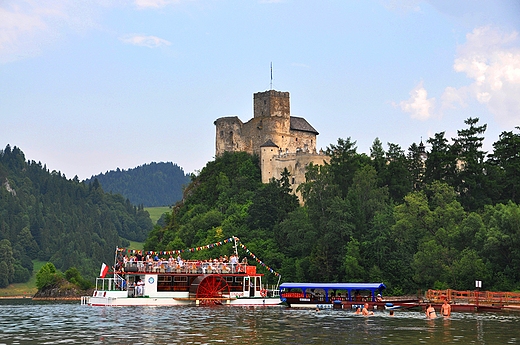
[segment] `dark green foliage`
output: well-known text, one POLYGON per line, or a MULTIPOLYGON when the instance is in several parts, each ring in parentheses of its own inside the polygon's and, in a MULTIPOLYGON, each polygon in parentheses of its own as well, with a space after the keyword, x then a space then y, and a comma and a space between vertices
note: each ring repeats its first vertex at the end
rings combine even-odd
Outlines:
POLYGON ((82 289, 85 290, 92 287, 94 285, 88 280, 84 279, 81 275, 79 271, 76 267, 72 267, 65 271, 64 276, 67 281, 74 284, 78 286, 82 289))
POLYGON ((52 263, 48 262, 36 273, 36 285, 39 290, 49 287, 55 286, 62 279, 62 275, 56 268, 52 263))
MULTIPOLYGON (((451 143, 442 131, 427 140, 427 148, 412 143, 406 152, 391 142, 386 153, 379 139, 375 140, 369 156, 356 153, 355 142, 349 138, 329 147, 330 164, 307 166, 306 180, 297 190, 305 204, 299 204, 293 193, 288 171, 266 184, 261 183, 258 158, 245 153, 227 153, 208 163, 186 188, 183 201, 175 206, 149 234, 145 244, 145 250, 171 250, 198 247, 237 235, 257 257, 281 274, 283 281, 383 281, 391 293, 413 293, 430 288, 472 289, 474 280, 481 280, 487 290, 520 290, 520 211, 519 200, 520 135, 505 131, 494 145, 495 151, 489 156, 481 149, 485 126, 478 125, 478 119, 467 119, 467 129, 459 131, 451 143)), ((5 256, 0 263, 0 284, 7 284, 33 269, 26 265, 27 258, 50 258, 59 268, 81 267, 96 258, 96 274, 102 260, 108 262, 120 235, 138 237, 147 220, 146 212, 118 196, 104 193, 98 180, 87 186, 70 180, 83 188, 71 188, 63 176, 54 172, 41 179, 30 178, 29 172, 42 170, 41 165, 25 164, 18 149, 7 147, 9 162, 0 164, 0 178, 10 183, 0 190, 0 228, 5 256), (57 192, 68 194, 67 203, 57 202, 48 195, 57 192), (81 213, 71 212, 74 202, 89 206, 81 213), (12 178, 11 169, 25 169, 26 173, 12 178), (26 208, 25 194, 31 208, 26 208), (29 192, 36 187, 40 194, 29 192), (86 234, 74 230, 78 228, 84 229, 86 234)), ((232 245, 224 245, 208 250, 185 252, 183 257, 204 259, 232 254, 232 245)), ((271 284, 278 279, 259 267, 271 284)), ((67 273, 71 280, 79 281, 73 270, 67 273)))
POLYGON ((172 162, 160 163, 153 162, 132 169, 111 171, 94 176, 84 182, 88 183, 97 179, 105 191, 122 195, 135 205, 144 205, 145 207, 166 206, 172 205, 181 200, 183 195, 183 189, 190 181, 190 177, 184 173, 182 168, 172 162))
MULTIPOLYGON (((494 173, 495 180, 497 186, 492 190, 500 191, 496 197, 499 201, 504 203, 510 200, 516 203, 520 203, 520 134, 511 132, 504 132, 499 136, 499 140, 493 144, 494 152, 490 155, 489 164, 487 168, 488 175, 494 173)), ((520 128, 516 127, 517 131, 520 128)))
POLYGON ((90 184, 81 183, 77 178, 70 180, 59 172, 54 171, 50 172, 40 163, 26 162, 23 152, 16 147, 12 148, 8 145, 0 154, 0 256, 5 264, 3 278, 9 283, 27 281, 33 272, 32 260, 37 259, 51 262, 62 271, 74 266, 78 268, 86 278, 93 279, 97 274, 102 262, 110 263, 113 259, 113 252, 116 246, 121 246, 123 238, 136 241, 144 241, 152 226, 148 213, 141 207, 135 207, 120 195, 105 193, 96 179, 90 184))
MULTIPOLYGON (((244 153, 227 153, 208 164, 186 189, 186 198, 164 220, 164 226, 156 226, 147 241, 147 248, 163 250, 180 249, 212 243, 234 235, 240 237, 258 257, 282 274, 283 281, 383 281, 392 293, 413 293, 419 289, 438 288, 471 289, 475 279, 482 280, 487 289, 520 289, 520 208, 515 202, 518 197, 519 155, 520 140, 517 134, 505 131, 494 145, 496 152, 488 158, 481 148, 485 126, 478 126, 478 119, 469 119, 464 122, 469 128, 457 132, 458 136, 450 143, 442 132, 427 140, 428 146, 411 144, 406 154, 398 145, 389 143, 387 153, 378 138, 374 142, 369 157, 356 152, 355 142, 349 138, 329 147, 330 163, 324 166, 308 165, 306 181, 297 188, 305 204, 298 206, 291 192, 287 170, 280 179, 261 185, 257 159, 244 153)), ((195 259, 231 253, 231 247, 186 254, 195 259)))

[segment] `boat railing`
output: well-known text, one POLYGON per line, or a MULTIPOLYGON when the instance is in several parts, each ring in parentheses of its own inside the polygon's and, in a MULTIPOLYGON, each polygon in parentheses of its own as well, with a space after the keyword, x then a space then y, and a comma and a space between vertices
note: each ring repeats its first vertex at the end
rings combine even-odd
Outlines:
POLYGON ((265 289, 266 287, 267 297, 279 297, 279 288, 277 285, 273 285, 271 286, 267 285, 266 284, 265 289))
POLYGON ((426 294, 426 299, 435 303, 441 303, 445 300, 455 303, 494 304, 504 305, 505 304, 520 304, 520 293, 510 292, 473 291, 469 290, 461 291, 449 289, 445 290, 433 290, 429 289, 426 294))
POLYGON ((217 262, 215 263, 191 261, 186 261, 181 264, 177 262, 163 261, 130 261, 125 264, 121 273, 168 273, 191 274, 210 274, 214 273, 223 274, 234 274, 239 273, 256 274, 256 266, 251 266, 241 263, 229 263, 217 262))
POLYGON ((101 291, 125 291, 127 288, 126 280, 120 276, 116 273, 114 277, 104 278, 97 278, 96 281, 96 290, 101 291))
POLYGON ((90 297, 92 296, 81 296, 81 305, 90 305, 90 297))

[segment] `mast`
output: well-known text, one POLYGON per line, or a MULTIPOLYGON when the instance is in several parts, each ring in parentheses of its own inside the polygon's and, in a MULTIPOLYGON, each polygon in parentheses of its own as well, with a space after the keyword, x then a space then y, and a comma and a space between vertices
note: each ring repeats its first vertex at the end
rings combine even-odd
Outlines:
POLYGON ((115 270, 117 266, 117 261, 118 249, 120 249, 116 246, 115 254, 114 259, 114 266, 113 264, 112 268, 114 272, 115 275, 115 270))
POLYGON ((270 90, 274 89, 273 88, 272 86, 273 78, 273 68, 272 63, 271 61, 270 70, 271 73, 270 78, 270 90))
POLYGON ((233 236, 234 243, 234 247, 233 245, 235 255, 237 258, 238 261, 238 256, 239 258, 237 248, 238 246, 237 241, 237 237, 233 236))

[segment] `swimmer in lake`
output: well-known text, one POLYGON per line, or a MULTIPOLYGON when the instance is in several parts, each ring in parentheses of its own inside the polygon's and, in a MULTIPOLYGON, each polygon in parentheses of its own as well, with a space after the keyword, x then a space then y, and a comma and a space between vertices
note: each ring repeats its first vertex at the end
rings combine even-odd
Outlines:
POLYGON ((365 316, 374 315, 374 312, 373 311, 369 311, 368 308, 368 303, 366 303, 365 302, 364 307, 362 310, 362 314, 365 316))
POLYGON ((430 303, 428 307, 426 310, 426 317, 430 319, 436 318, 436 314, 435 310, 430 303))
POLYGON ((445 299, 443 304, 441 308, 441 314, 445 317, 450 317, 451 313, 451 306, 446 299, 445 299))

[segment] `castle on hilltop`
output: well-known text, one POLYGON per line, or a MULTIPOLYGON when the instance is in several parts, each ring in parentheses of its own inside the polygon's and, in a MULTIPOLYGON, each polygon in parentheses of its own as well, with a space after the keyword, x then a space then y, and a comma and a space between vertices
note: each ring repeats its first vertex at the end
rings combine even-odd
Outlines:
POLYGON ((319 133, 303 118, 290 115, 290 103, 289 92, 283 92, 272 90, 255 93, 253 104, 254 113, 252 119, 244 123, 236 116, 218 118, 214 123, 216 127, 216 157, 221 156, 225 152, 245 152, 258 155, 260 160, 262 183, 268 183, 271 178, 279 179, 285 167, 291 174, 290 182, 295 187, 305 181, 305 168, 310 163, 321 165, 330 159, 322 151, 316 152, 316 138, 319 133))

